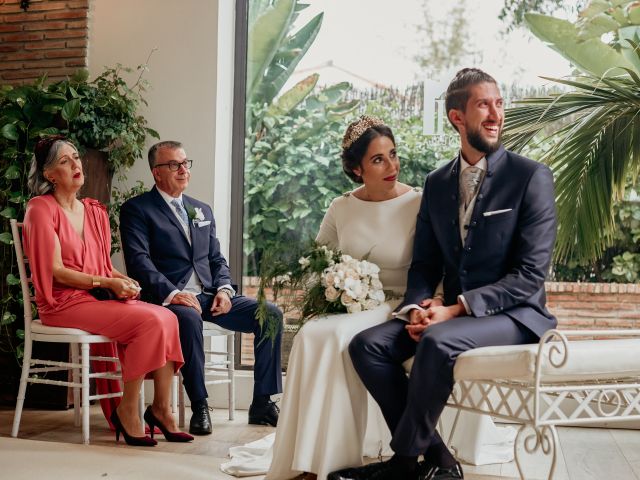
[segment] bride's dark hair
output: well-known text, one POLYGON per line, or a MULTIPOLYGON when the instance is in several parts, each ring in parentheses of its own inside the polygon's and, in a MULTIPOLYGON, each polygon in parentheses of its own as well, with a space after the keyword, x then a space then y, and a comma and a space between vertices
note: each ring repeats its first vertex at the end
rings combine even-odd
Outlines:
MULTIPOLYGON (((341 155, 343 172, 355 183, 363 183, 362 178, 353 171, 356 168, 361 167, 361 163, 371 141, 375 138, 382 136, 388 137, 393 143, 395 147, 396 143, 392 130, 384 124, 372 126, 366 129, 363 134, 358 137, 348 148, 344 148, 341 155)), ((347 130, 352 127, 353 123, 347 130)))

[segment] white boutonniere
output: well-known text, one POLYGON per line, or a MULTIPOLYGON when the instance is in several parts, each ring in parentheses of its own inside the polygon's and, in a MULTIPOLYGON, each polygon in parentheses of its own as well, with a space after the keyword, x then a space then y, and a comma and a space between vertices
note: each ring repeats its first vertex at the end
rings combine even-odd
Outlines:
POLYGON ((201 222, 205 220, 205 217, 203 212, 201 208, 195 207, 196 208, 191 208, 188 210, 188 214, 189 218, 192 222, 194 225, 201 222))

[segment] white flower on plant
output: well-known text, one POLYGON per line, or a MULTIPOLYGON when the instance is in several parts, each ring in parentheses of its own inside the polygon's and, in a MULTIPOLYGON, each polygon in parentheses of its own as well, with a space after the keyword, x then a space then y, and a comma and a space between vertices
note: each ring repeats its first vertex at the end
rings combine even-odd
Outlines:
POLYGON ((340 293, 337 289, 332 286, 328 286, 325 290, 325 297, 327 301, 332 302, 333 302, 339 299, 341 294, 340 293))
POLYGON ((307 257, 301 257, 298 261, 298 262, 302 267, 303 269, 310 265, 310 259, 307 257))
POLYGON ((383 286, 379 279, 377 278, 373 278, 371 281, 371 288, 374 290, 382 290, 383 286))

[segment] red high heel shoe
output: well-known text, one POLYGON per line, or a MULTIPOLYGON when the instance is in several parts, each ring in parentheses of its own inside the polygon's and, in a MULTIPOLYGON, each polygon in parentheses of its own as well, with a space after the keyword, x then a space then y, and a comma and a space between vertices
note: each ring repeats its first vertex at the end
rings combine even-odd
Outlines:
POLYGON ((116 441, 120 441, 119 440, 121 432, 127 445, 134 446, 140 446, 151 447, 156 445, 158 442, 148 436, 140 437, 135 437, 128 434, 124 428, 119 418, 116 410, 113 410, 110 419, 115 428, 116 436, 116 441))
POLYGON ((144 419, 149 426, 150 430, 151 439, 153 439, 154 433, 154 427, 158 426, 167 441, 172 442, 189 442, 194 440, 193 436, 187 433, 181 432, 170 432, 159 420, 152 412, 151 405, 146 410, 144 414, 144 419))

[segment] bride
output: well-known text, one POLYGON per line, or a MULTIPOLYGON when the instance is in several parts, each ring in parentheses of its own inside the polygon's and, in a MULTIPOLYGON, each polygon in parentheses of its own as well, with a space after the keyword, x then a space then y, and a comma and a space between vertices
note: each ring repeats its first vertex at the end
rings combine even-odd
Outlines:
MULTIPOLYGON (((355 371, 348 352, 348 346, 352 338, 361 331, 388 320, 393 309, 400 301, 405 290, 407 273, 411 261, 416 219, 421 199, 421 190, 398 182, 400 164, 393 133, 380 119, 363 115, 346 129, 343 141, 342 164, 345 174, 360 186, 354 190, 334 199, 324 217, 316 240, 360 260, 365 256, 380 267, 379 277, 386 291, 392 290, 396 297, 373 310, 350 314, 330 315, 309 320, 296 335, 290 355, 281 412, 273 442, 273 434, 252 444, 231 449, 232 460, 220 467, 227 473, 238 476, 257 475, 269 470, 265 480, 285 480, 307 471, 304 477, 324 480, 329 473, 344 467, 361 464, 363 456, 375 456, 389 452, 390 435, 378 406, 370 397, 355 371)), ((494 451, 489 461, 510 461, 511 446, 504 439, 489 417, 466 413, 458 421, 458 431, 469 426, 457 451, 458 457, 473 462, 477 459, 476 450, 486 445, 494 451)), ((448 449, 436 452, 445 466, 454 461, 448 449)), ((442 304, 441 299, 434 299, 432 305, 442 304)))

